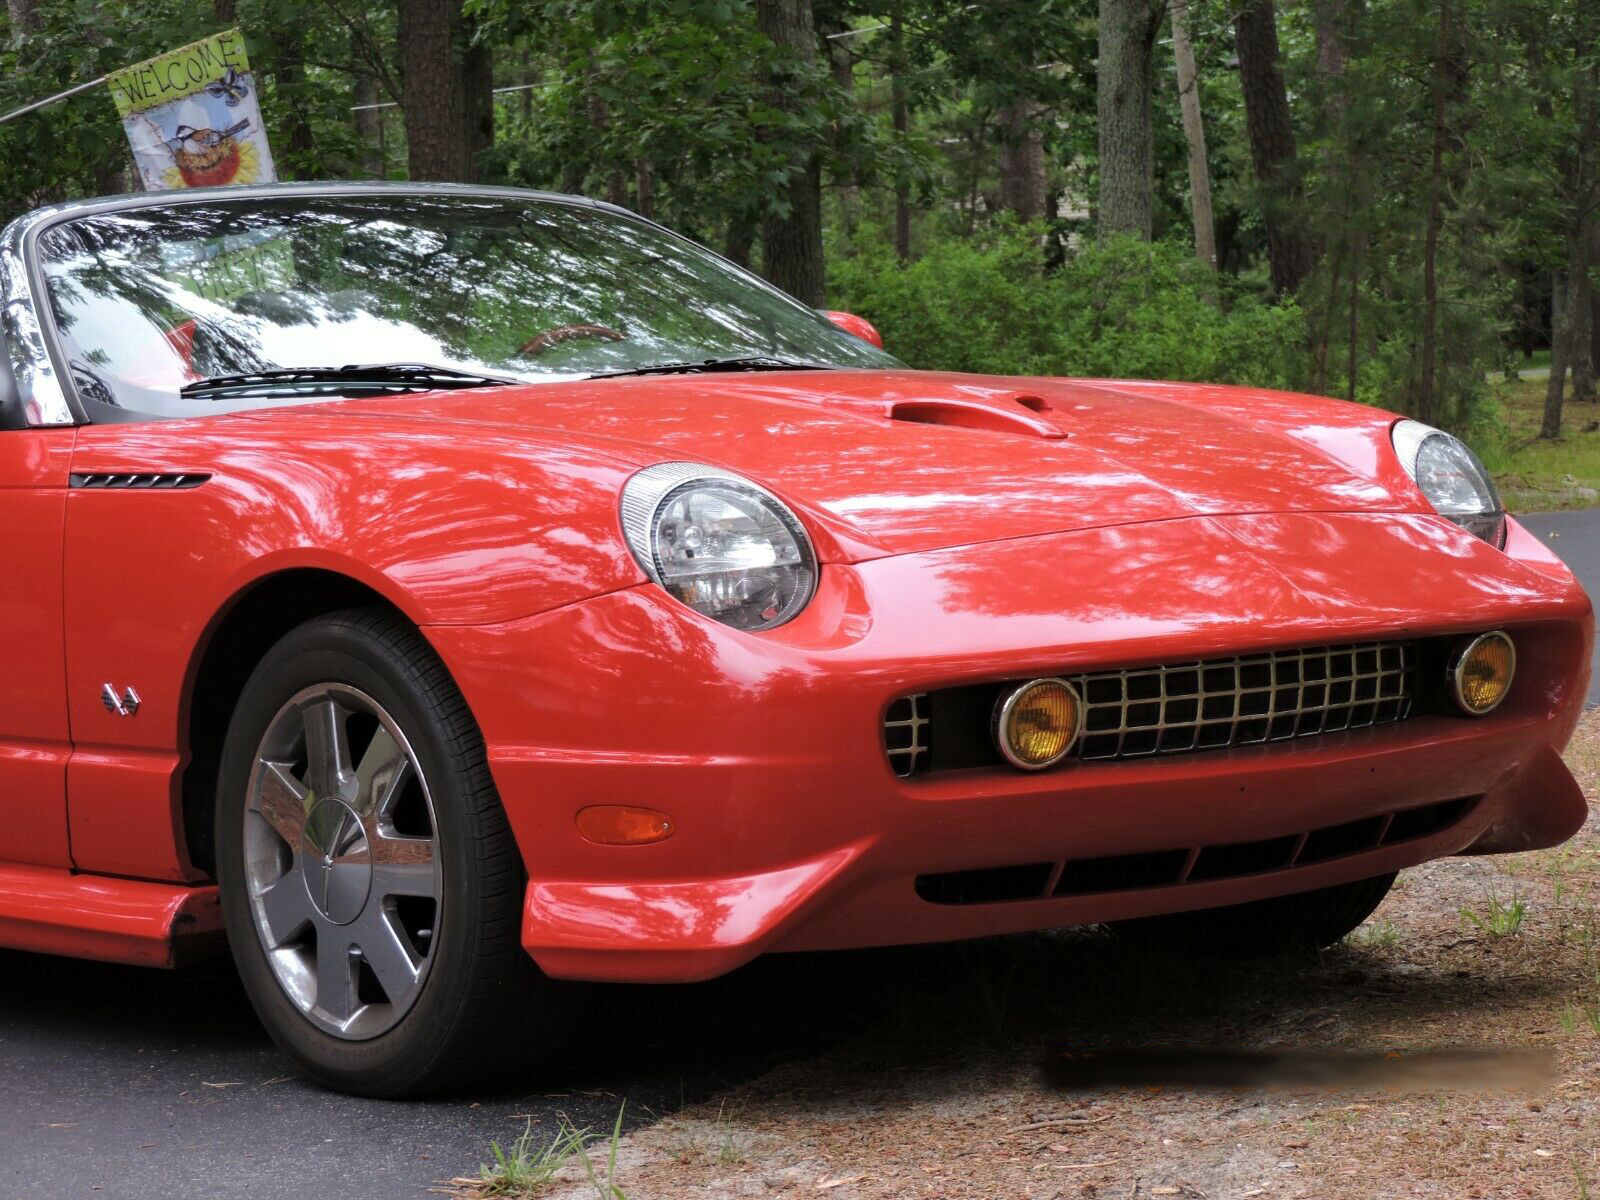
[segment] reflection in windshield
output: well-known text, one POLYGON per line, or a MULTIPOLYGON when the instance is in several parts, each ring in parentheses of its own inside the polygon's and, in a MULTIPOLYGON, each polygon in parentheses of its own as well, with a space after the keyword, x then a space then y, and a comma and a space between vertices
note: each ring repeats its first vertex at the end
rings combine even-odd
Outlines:
POLYGON ((254 400, 180 397, 181 387, 202 378, 302 367, 336 367, 351 363, 418 362, 529 379, 566 378, 712 358, 767 357, 848 367, 894 366, 896 361, 701 248, 649 225, 608 211, 550 200, 396 193, 376 196, 214 200, 147 207, 81 218, 49 229, 39 243, 51 308, 84 400, 169 417, 294 400, 282 395, 254 400))

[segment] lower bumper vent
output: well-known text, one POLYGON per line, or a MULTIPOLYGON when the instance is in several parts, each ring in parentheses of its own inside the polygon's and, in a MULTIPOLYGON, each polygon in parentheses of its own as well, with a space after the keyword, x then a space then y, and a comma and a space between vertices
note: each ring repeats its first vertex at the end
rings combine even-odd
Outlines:
POLYGON ((918 896, 932 904, 963 905, 1091 895, 1239 878, 1288 868, 1311 865, 1431 836, 1450 827, 1466 815, 1478 797, 1447 801, 1281 837, 1248 842, 1132 854, 921 875, 914 881, 918 896))

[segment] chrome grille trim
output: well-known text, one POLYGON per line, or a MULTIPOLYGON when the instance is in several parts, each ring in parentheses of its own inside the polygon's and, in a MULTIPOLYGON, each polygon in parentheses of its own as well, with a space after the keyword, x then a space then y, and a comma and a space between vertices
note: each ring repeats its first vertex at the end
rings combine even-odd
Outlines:
MULTIPOLYGON (((1267 743, 1394 723, 1410 716, 1417 692, 1417 644, 1403 641, 1370 641, 1361 643, 1314 646, 1159 666, 1064 675, 1078 690, 1085 707, 1083 733, 1068 759, 1110 761, 1267 743)), ((935 733, 930 724, 930 693, 902 695, 889 706, 883 721, 884 744, 893 773, 904 779, 926 770, 935 733)))
POLYGON ((927 693, 917 693, 900 697, 891 704, 885 714, 883 728, 885 750, 894 773, 903 778, 916 774, 927 749, 925 734, 929 724, 926 714, 927 693))
POLYGON ((1084 733, 1074 754, 1085 760, 1119 759, 1270 742, 1395 722, 1409 715, 1414 693, 1415 650, 1406 642, 1368 642, 1355 644, 1320 646, 1170 666, 1087 674, 1075 679, 1085 703, 1084 733))

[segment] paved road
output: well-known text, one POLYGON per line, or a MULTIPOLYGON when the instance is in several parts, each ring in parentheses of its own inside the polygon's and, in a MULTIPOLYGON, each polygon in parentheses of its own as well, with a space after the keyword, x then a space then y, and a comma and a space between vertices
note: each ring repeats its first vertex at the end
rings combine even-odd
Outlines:
MULTIPOLYGON (((1569 565, 1593 598, 1600 599, 1600 509, 1594 510, 1573 510, 1550 513, 1519 515, 1518 519, 1569 565)), ((1588 702, 1590 707, 1600 706, 1600 642, 1597 642, 1588 702)))
MULTIPOLYGON (((634 1120, 644 1120, 787 1058, 812 1053, 842 1035, 883 1001, 891 956, 792 956, 766 961, 725 981, 682 989, 598 989, 592 1006, 593 1031, 569 1064, 528 1094, 486 1094, 418 1105, 361 1101, 324 1092, 302 1082, 256 1024, 227 960, 171 974, 0 952, 0 1200, 183 1200, 246 1196, 267 1200, 404 1200, 421 1196, 436 1181, 476 1169, 492 1139, 510 1140, 530 1116, 551 1130, 563 1111, 580 1125, 608 1129, 624 1097, 634 1120)), ((1600 511, 1536 515, 1523 518, 1600 596, 1600 511)))
POLYGON ((0 951, 0 1200, 208 1200, 239 1196, 276 1200, 411 1200, 442 1179, 476 1171, 492 1140, 513 1140, 530 1116, 551 1131, 563 1112, 579 1125, 609 1131, 624 1099, 633 1125, 790 1058, 814 1053, 858 1024, 850 1009, 873 1003, 846 956, 782 956, 717 983, 685 988, 593 989, 590 1032, 564 1065, 526 1094, 487 1093, 428 1103, 374 1102, 335 1095, 304 1083, 257 1025, 227 959, 177 972, 149 971, 0 951))

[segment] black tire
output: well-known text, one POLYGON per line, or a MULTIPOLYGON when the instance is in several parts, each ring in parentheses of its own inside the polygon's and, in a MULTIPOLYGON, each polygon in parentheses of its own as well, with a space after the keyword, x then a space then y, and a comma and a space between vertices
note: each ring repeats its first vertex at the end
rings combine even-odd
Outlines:
POLYGON ((502 1076, 564 1040, 573 1007, 568 988, 544 978, 519 944, 526 875, 490 774, 481 733, 444 666, 414 627, 382 609, 358 609, 318 617, 291 631, 267 653, 247 682, 232 718, 222 756, 216 803, 216 858, 223 913, 234 960, 253 1007, 274 1040, 318 1083, 342 1091, 389 1099, 437 1094, 502 1076), (245 811, 258 752, 270 725, 302 690, 332 683, 356 688, 382 705, 404 734, 430 792, 441 883, 429 966, 405 1015, 391 1028, 367 1040, 347 1040, 318 1028, 281 986, 256 925, 245 867, 245 811), (537 1042, 516 1033, 536 1029, 537 1042))
POLYGON ((1137 941, 1151 943, 1176 953, 1244 958, 1311 950, 1336 943, 1362 924, 1373 913, 1389 891, 1396 876, 1392 873, 1318 890, 1223 907, 1116 922, 1111 926, 1119 935, 1137 941))

